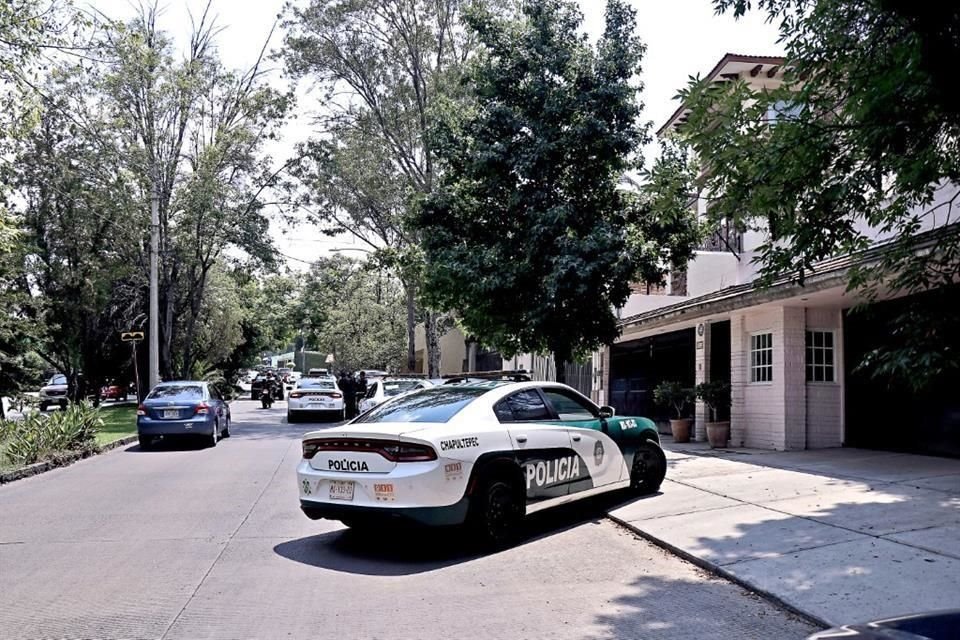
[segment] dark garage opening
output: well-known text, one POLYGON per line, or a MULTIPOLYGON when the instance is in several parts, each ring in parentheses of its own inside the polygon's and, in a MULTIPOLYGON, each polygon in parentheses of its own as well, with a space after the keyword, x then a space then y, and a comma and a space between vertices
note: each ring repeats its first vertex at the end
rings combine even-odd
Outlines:
POLYGON ((610 375, 610 403, 616 410, 618 414, 644 416, 659 422, 668 420, 671 416, 668 408, 657 406, 653 400, 653 389, 663 380, 676 380, 689 387, 694 387, 694 370, 695 330, 693 328, 617 344, 611 346, 610 375))
MULTIPOLYGON (((933 314, 953 315, 960 304, 959 291, 955 289, 877 303, 863 309, 847 311, 844 321, 844 352, 846 391, 845 421, 846 429, 845 445, 849 446, 911 452, 954 457, 960 457, 960 375, 955 369, 940 377, 933 386, 916 393, 907 386, 876 378, 858 368, 865 354, 882 344, 888 344, 896 328, 898 316, 912 305, 920 305, 933 314)), ((944 345, 945 350, 958 345, 944 345)))

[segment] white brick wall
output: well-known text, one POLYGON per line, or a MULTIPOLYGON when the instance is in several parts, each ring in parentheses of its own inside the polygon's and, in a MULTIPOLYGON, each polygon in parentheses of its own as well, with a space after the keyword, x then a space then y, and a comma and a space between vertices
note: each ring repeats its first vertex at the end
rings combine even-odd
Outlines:
POLYGON ((784 315, 781 306, 767 309, 747 310, 740 314, 734 314, 731 319, 731 380, 733 401, 731 411, 732 433, 734 443, 749 447, 781 450, 785 448, 785 418, 783 364, 783 341, 784 315), (773 381, 768 383, 750 383, 750 335, 767 332, 773 335, 773 381))

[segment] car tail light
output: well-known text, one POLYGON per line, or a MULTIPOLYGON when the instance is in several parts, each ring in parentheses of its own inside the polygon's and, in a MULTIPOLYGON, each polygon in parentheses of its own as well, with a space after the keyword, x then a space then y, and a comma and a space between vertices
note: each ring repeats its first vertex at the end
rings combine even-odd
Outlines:
POLYGON ((288 397, 294 399, 301 398, 304 394, 298 391, 292 391, 289 395, 288 397))
POLYGON ((304 459, 312 459, 316 454, 319 449, 320 441, 316 440, 307 440, 302 443, 302 455, 304 459))
POLYGON ((197 415, 206 415, 210 413, 210 408, 208 404, 202 402, 196 406, 195 413, 197 415))
POLYGON ((140 404, 138 407, 137 411, 137 415, 140 416, 146 416, 147 414, 147 410, 144 404, 140 404))
POLYGON ((435 450, 429 446, 423 445, 404 443, 397 443, 383 448, 386 457, 397 462, 404 462, 427 461, 438 459, 435 450))
POLYGON ((331 397, 336 398, 341 398, 342 396, 342 394, 338 392, 335 392, 331 394, 331 397))

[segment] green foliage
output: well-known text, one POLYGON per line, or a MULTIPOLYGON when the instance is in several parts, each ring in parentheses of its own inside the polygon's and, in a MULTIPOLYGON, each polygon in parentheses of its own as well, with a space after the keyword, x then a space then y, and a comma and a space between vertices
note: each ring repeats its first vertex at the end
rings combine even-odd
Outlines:
MULTIPOLYGON (((740 229, 757 228, 769 233, 758 257, 764 282, 786 275, 802 283, 821 260, 863 250, 877 232, 900 241, 877 262, 852 269, 849 285, 871 300, 879 293, 915 293, 953 284, 960 264, 960 234, 945 231, 931 251, 919 251, 914 234, 926 227, 942 227, 955 221, 953 206, 960 194, 954 189, 960 178, 960 110, 952 61, 960 54, 960 9, 953 3, 910 3, 897 0, 758 0, 715 0, 716 11, 741 15, 754 6, 779 25, 788 60, 782 86, 756 91, 744 82, 712 83, 696 78, 679 95, 691 112, 678 137, 703 164, 702 183, 690 187, 709 194, 711 221, 730 220, 740 229)), ((960 329, 960 324, 946 325, 928 316, 920 323, 931 331, 902 332, 894 346, 876 351, 867 363, 876 374, 921 389, 944 370, 960 367, 958 354, 937 355, 938 345, 960 329)), ((919 318, 904 316, 892 324, 892 329, 919 318)))
MULTIPOLYGON (((319 119, 323 136, 302 146, 304 159, 295 173, 303 188, 303 200, 313 211, 312 217, 331 235, 350 233, 373 251, 376 262, 398 274, 409 296, 408 367, 414 365, 413 308, 423 276, 419 233, 407 220, 415 198, 434 192, 437 173, 437 151, 428 131, 440 101, 459 102, 464 95, 460 75, 476 44, 476 34, 464 28, 461 15, 467 6, 502 6, 510 3, 499 0, 449 0, 402 2, 395 0, 311 0, 301 5, 288 4, 284 26, 288 31, 283 54, 288 70, 297 78, 310 78, 323 93, 324 115, 319 119)), ((439 355, 436 314, 423 309, 428 348, 428 368, 432 375, 438 375, 439 355)))
POLYGON ((508 357, 520 352, 552 352, 559 361, 568 361, 614 339, 619 331, 613 309, 628 300, 630 283, 638 275, 659 279, 667 265, 686 257, 690 249, 680 246, 684 232, 674 233, 671 219, 652 219, 644 196, 619 187, 623 174, 639 166, 638 150, 647 140, 647 126, 641 122, 637 77, 644 48, 635 35, 634 11, 618 0, 608 2, 605 32, 594 49, 580 31, 581 16, 573 2, 553 0, 525 4, 517 20, 501 19, 482 9, 469 14, 468 25, 483 45, 465 79, 474 99, 467 108, 441 103, 442 118, 434 137, 445 167, 440 189, 424 200, 416 219, 426 260, 425 289, 428 301, 439 308, 455 310, 467 330, 508 357))
POLYGON ((685 409, 695 400, 695 393, 694 389, 684 387, 680 382, 674 381, 663 381, 655 387, 653 392, 654 400, 658 405, 673 409, 676 419, 682 419, 685 414, 685 409))
POLYGON ((47 415, 39 412, 30 413, 21 420, 7 422, 0 427, 0 434, 4 434, 7 442, 5 455, 10 459, 21 464, 31 464, 58 454, 74 452, 88 452, 96 449, 96 434, 104 423, 98 410, 82 403, 74 403, 64 410, 47 415))
POLYGON ((731 388, 729 383, 721 380, 715 380, 698 384, 695 388, 695 395, 707 405, 711 413, 711 420, 716 421, 718 413, 721 409, 729 409, 731 402, 731 388))
POLYGON ((304 281, 298 313, 308 344, 318 351, 334 354, 335 360, 334 367, 354 370, 362 368, 398 369, 404 360, 406 345, 404 296, 400 284, 387 273, 344 256, 335 256, 317 261, 304 281))

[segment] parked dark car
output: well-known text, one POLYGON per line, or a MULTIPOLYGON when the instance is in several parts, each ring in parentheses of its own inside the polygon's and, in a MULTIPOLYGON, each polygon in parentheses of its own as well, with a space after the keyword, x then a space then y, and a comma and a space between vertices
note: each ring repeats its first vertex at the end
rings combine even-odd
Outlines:
POLYGON ((137 427, 140 447, 143 451, 150 447, 157 436, 172 436, 193 435, 203 437, 211 447, 222 437, 229 437, 231 415, 229 406, 214 385, 203 381, 175 381, 161 383, 154 388, 138 408, 137 427))
POLYGON ((809 640, 891 640, 960 640, 960 610, 946 610, 898 617, 880 620, 863 624, 841 626, 816 633, 808 637, 809 640))

